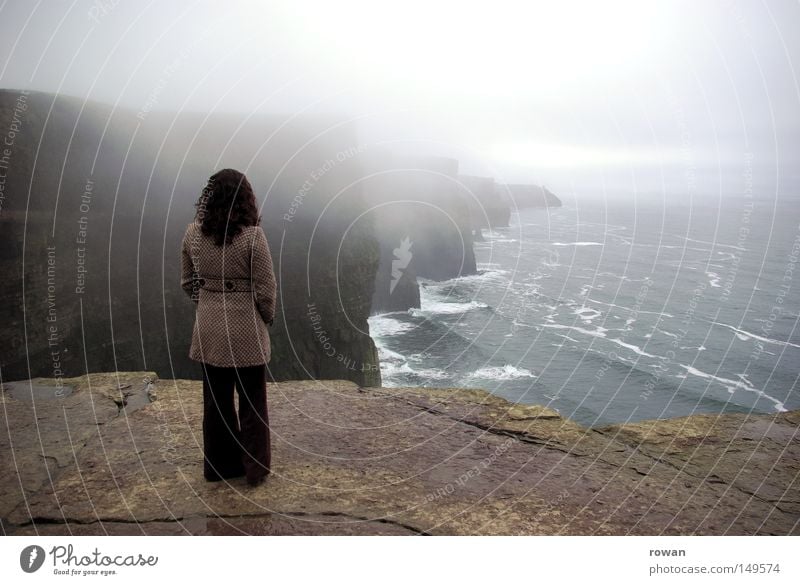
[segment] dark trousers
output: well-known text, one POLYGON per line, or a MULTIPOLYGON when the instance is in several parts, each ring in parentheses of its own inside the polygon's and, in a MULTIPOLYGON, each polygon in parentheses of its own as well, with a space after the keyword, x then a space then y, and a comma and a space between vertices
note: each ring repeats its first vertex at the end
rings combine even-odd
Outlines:
POLYGON ((203 422, 204 460, 204 475, 207 480, 213 481, 246 475, 248 482, 254 482, 269 474, 270 468, 271 448, 266 396, 266 369, 264 365, 247 367, 218 367, 203 363, 204 418, 203 422), (239 401, 239 411, 237 415, 234 403, 234 385, 238 391, 239 401))

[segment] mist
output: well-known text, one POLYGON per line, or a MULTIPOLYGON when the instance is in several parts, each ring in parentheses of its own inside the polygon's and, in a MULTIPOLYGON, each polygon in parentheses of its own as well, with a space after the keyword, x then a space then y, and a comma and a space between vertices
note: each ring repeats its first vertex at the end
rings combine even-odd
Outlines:
MULTIPOLYGON (((356 124, 363 146, 390 145, 396 151, 458 158, 463 173, 495 177, 500 182, 533 182, 547 185, 566 197, 725 197, 742 191, 745 168, 761 198, 797 197, 800 150, 800 92, 795 72, 800 56, 800 40, 793 32, 800 21, 800 7, 794 2, 766 3, 615 2, 516 3, 407 2, 400 5, 370 2, 231 2, 223 8, 212 2, 149 3, 84 1, 67 4, 4 3, 0 23, 0 86, 65 94, 130 110, 144 128, 158 123, 150 113, 202 112, 210 115, 281 116, 286 119, 325 114, 335 123, 356 124)), ((222 145, 235 138, 236 126, 217 136, 222 145)))

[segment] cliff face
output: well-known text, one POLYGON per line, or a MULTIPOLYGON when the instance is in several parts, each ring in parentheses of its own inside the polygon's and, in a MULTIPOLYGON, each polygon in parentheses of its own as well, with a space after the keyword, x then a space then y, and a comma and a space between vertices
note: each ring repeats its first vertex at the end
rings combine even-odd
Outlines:
POLYGON ((365 209, 357 179, 362 175, 353 129, 313 115, 290 121, 262 117, 245 120, 230 116, 138 113, 53 95, 2 90, 0 94, 0 125, 19 127, 8 158, 0 219, 0 264, 6 281, 0 293, 0 363, 2 380, 25 379, 37 375, 54 376, 121 368, 154 370, 162 375, 198 378, 200 366, 187 358, 195 307, 180 288, 180 245, 186 224, 193 218, 194 204, 208 177, 218 168, 235 167, 247 174, 262 205, 263 224, 272 251, 279 283, 278 317, 270 331, 276 349, 269 369, 276 380, 332 375, 365 385, 380 384, 377 354, 367 326, 378 258, 377 242, 368 218, 352 223, 365 209), (311 305, 321 325, 309 328, 311 305))
POLYGON ((415 157, 379 152, 369 159, 367 175, 363 185, 365 196, 375 221, 376 233, 380 242, 380 259, 372 305, 372 313, 402 310, 420 306, 417 276, 439 281, 476 272, 468 205, 459 193, 457 177, 458 161, 451 159, 436 157, 415 157))
POLYGON ((381 383, 378 353, 367 324, 378 263, 378 243, 367 224, 357 224, 348 230, 346 225, 335 233, 322 233, 310 222, 291 226, 301 233, 302 237, 287 238, 281 257, 279 273, 282 277, 281 300, 271 334, 274 341, 272 359, 269 366, 276 379, 317 379, 321 377, 348 379, 364 386, 375 386, 381 383))
POLYGON ((468 202, 471 228, 476 239, 482 238, 481 228, 508 227, 510 218, 510 208, 508 202, 505 198, 497 196, 494 179, 490 177, 481 177, 463 175, 459 176, 462 198, 468 202))
POLYGON ((561 200, 546 188, 535 185, 521 184, 498 184, 490 177, 481 177, 465 175, 459 175, 461 196, 468 202, 471 228, 474 240, 478 241, 482 239, 481 229, 485 228, 508 227, 512 210, 530 207, 558 207, 562 205, 561 200))
POLYGON ((770 415, 702 415, 586 429, 543 406, 517 406, 482 391, 453 388, 364 388, 343 380, 296 381, 267 385, 275 467, 265 485, 250 489, 242 477, 221 483, 206 483, 202 474, 202 391, 198 380, 161 380, 148 385, 152 372, 114 372, 63 380, 59 389, 52 378, 5 384, 0 399, 6 416, 0 418, 0 527, 5 535, 156 534, 432 534, 711 535, 800 534, 800 489, 796 480, 800 463, 800 410, 770 415))

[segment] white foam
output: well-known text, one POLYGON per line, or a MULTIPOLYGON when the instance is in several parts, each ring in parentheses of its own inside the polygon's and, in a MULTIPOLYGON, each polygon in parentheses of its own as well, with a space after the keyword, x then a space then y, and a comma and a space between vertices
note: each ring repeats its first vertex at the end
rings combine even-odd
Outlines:
POLYGON ((564 247, 567 246, 602 246, 605 244, 598 242, 594 242, 589 241, 585 242, 555 242, 551 245, 564 247))
POLYGON ((603 338, 606 338, 606 333, 608 329, 598 326, 595 330, 591 330, 585 329, 581 327, 575 326, 571 326, 559 324, 551 324, 547 323, 542 325, 542 327, 549 328, 572 330, 591 336, 603 338))
POLYGON ((403 362, 407 359, 403 355, 399 353, 389 349, 379 344, 376 344, 378 350, 379 358, 380 362, 403 362))
POLYGON ((764 337, 737 328, 727 324, 711 321, 712 325, 716 325, 727 328, 733 331, 740 340, 747 341, 751 339, 755 339, 767 343, 798 348, 800 348, 800 345, 795 344, 790 342, 777 340, 764 337))
POLYGON ((647 353, 637 346, 623 341, 621 339, 611 338, 607 337, 606 333, 610 330, 603 327, 598 327, 594 330, 590 330, 579 327, 575 327, 558 324, 551 324, 547 323, 542 325, 542 327, 560 329, 570 329, 587 335, 606 339, 608 341, 630 350, 639 355, 659 359, 664 359, 659 356, 647 353))
POLYGON ((427 289, 430 291, 436 291, 436 289, 447 288, 460 283, 467 283, 484 280, 492 280, 505 279, 510 272, 509 270, 495 268, 483 270, 476 274, 471 274, 454 277, 446 280, 437 281, 429 280, 419 276, 417 280, 422 284, 421 293, 427 289))
POLYGON ((382 315, 373 315, 368 318, 369 329, 371 337, 389 337, 401 334, 414 329, 416 325, 412 323, 404 322, 382 315))
POLYGON ((430 299, 425 299, 421 308, 412 308, 408 310, 408 313, 413 316, 427 317, 431 315, 444 314, 462 314, 475 309, 489 308, 487 304, 479 301, 462 302, 464 303, 438 301, 430 299))
POLYGON ((580 317, 580 318, 584 323, 589 324, 596 318, 602 314, 600 311, 587 307, 580 307, 574 311, 574 314, 580 317))
POLYGON ((381 370, 382 380, 386 380, 387 386, 391 386, 391 379, 401 376, 411 376, 425 380, 438 380, 447 378, 448 374, 443 371, 435 369, 413 369, 407 361, 401 364, 381 362, 380 366, 381 370))
MULTIPOLYGON (((572 338, 569 335, 555 334, 564 339, 572 342, 580 345, 580 341, 572 338)), ((564 345, 563 342, 560 344, 552 344, 557 347, 561 347, 564 345)))
POLYGON ((400 364, 396 364, 381 362, 380 366, 382 377, 382 379, 390 378, 405 374, 412 374, 414 371, 407 362, 400 364))
POLYGON ((658 356, 648 353, 642 350, 642 349, 635 345, 624 342, 622 340, 613 338, 607 338, 609 341, 626 348, 641 356, 654 358, 659 359, 663 359, 658 356))
POLYGON ((673 338, 678 339, 679 335, 672 332, 657 328, 657 332, 658 331, 663 334, 673 338))
POLYGON ((500 367, 496 366, 486 366, 481 368, 469 375, 470 378, 496 379, 503 380, 507 380, 525 378, 536 378, 535 374, 529 370, 524 368, 519 368, 509 364, 500 367))
POLYGON ((585 300, 593 303, 600 304, 610 307, 618 308, 627 311, 632 312, 636 312, 640 314, 651 314, 671 318, 675 317, 673 315, 665 312, 648 311, 640 309, 637 312, 635 309, 619 305, 612 303, 605 302, 594 299, 587 298, 585 300))
POLYGON ((693 346, 680 346, 681 351, 682 350, 696 350, 697 352, 704 351, 708 348, 702 345, 697 347, 693 346))
POLYGON ((490 243, 501 242, 517 242, 517 239, 509 238, 508 234, 492 231, 483 234, 484 240, 490 243))
POLYGON ((712 287, 719 288, 721 287, 719 274, 707 271, 705 273, 709 280, 709 285, 712 287))
POLYGON ((738 374, 739 380, 735 380, 719 377, 702 371, 688 365, 680 364, 680 367, 684 368, 689 374, 716 382, 722 385, 727 389, 729 393, 733 393, 738 389, 754 393, 774 403, 774 406, 777 411, 786 412, 787 410, 782 402, 770 396, 761 390, 754 388, 744 374, 738 374))

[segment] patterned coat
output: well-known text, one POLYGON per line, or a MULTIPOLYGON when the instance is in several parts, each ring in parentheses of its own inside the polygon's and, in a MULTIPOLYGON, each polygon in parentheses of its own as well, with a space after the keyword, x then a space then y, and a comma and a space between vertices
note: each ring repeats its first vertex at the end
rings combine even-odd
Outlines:
POLYGON ((231 243, 217 247, 212 237, 203 235, 199 223, 193 222, 187 226, 182 245, 182 267, 181 286, 196 304, 196 314, 189 355, 190 359, 222 367, 242 367, 266 364, 270 361, 271 349, 267 324, 271 325, 275 313, 277 289, 270 250, 263 229, 259 226, 244 227, 231 243))

